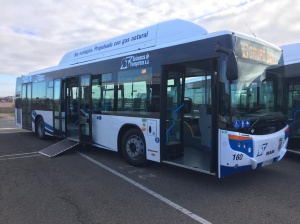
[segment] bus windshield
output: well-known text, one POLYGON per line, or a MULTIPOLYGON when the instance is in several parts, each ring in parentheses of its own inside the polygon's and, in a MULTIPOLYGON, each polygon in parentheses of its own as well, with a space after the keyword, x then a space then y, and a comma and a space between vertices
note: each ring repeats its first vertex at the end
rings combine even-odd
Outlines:
POLYGON ((286 125, 284 113, 285 112, 283 94, 284 89, 283 82, 283 74, 281 68, 266 69, 266 66, 258 64, 254 65, 243 62, 238 62, 240 70, 239 71, 239 79, 231 84, 231 115, 234 129, 244 133, 255 134, 264 134, 273 133, 280 130, 286 125))
POLYGON ((237 59, 238 63, 239 75, 238 79, 234 81, 230 84, 230 100, 229 104, 231 109, 228 108, 229 120, 225 119, 227 129, 249 134, 256 134, 256 135, 273 133, 282 129, 286 124, 286 120, 284 104, 284 99, 283 68, 277 65, 272 65, 275 61, 278 63, 280 56, 280 52, 270 61, 264 61, 254 57, 250 58, 246 58, 245 55, 239 54, 237 59))
POLYGON ((265 69, 265 66, 261 65, 256 65, 248 64, 243 62, 239 62, 239 79, 231 84, 231 105, 233 109, 237 112, 241 114, 247 114, 259 111, 264 111, 264 113, 276 112, 275 101, 274 103, 276 93, 275 93, 279 78, 280 74, 269 75, 265 69))

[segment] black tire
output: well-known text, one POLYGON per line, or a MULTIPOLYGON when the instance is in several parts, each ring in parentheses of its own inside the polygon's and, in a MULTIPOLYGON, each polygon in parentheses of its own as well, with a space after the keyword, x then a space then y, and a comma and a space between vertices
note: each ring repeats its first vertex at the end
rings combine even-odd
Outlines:
POLYGON ((43 118, 40 117, 40 119, 39 117, 36 123, 36 135, 37 135, 39 139, 44 139, 46 138, 45 131, 45 124, 43 118))
POLYGON ((122 153, 128 163, 134 166, 139 166, 139 167, 148 165, 147 164, 146 155, 146 146, 144 138, 142 132, 137 129, 129 129, 124 135, 122 139, 122 153))

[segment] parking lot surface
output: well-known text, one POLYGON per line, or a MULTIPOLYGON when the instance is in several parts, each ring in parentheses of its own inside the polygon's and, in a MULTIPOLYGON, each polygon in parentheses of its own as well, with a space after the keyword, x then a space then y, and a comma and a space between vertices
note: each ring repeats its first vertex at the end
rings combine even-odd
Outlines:
POLYGON ((40 140, 31 132, 15 128, 13 118, 9 116, 0 117, 0 223, 169 223, 300 223, 300 157, 293 155, 287 155, 282 161, 260 169, 222 179, 192 171, 156 163, 151 164, 144 168, 131 167, 116 153, 92 147, 79 147, 52 158, 41 155, 39 151, 59 141, 55 138, 40 140))

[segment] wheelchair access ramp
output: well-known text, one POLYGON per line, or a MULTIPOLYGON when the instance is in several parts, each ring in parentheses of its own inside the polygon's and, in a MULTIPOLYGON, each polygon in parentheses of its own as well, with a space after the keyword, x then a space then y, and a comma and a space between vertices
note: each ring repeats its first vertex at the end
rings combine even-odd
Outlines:
POLYGON ((44 155, 49 157, 53 157, 66 151, 73 148, 78 145, 79 145, 79 142, 68 139, 65 139, 52 145, 38 152, 44 155))

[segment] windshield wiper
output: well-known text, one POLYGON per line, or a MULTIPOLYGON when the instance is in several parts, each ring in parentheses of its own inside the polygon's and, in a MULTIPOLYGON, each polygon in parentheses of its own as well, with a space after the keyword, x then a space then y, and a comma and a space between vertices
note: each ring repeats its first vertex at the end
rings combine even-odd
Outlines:
POLYGON ((249 130, 254 127, 255 124, 262 118, 267 116, 271 116, 271 114, 261 114, 263 115, 259 115, 258 119, 250 126, 248 130, 249 130))

